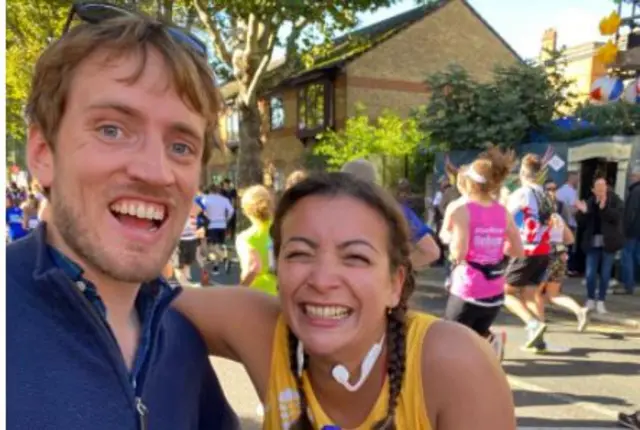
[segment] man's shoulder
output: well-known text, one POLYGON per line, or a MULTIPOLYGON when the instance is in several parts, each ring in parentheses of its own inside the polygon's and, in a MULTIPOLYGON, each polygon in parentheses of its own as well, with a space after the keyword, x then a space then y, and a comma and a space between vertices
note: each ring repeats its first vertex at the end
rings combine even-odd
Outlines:
POLYGON ((36 254, 36 249, 34 241, 33 233, 7 245, 6 250, 6 266, 7 280, 21 274, 30 274, 35 270, 36 254))

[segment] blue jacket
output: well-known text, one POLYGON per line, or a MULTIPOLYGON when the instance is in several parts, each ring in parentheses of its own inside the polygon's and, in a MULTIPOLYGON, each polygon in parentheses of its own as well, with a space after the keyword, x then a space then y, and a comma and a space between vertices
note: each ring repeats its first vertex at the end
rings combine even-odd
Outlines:
POLYGON ((170 299, 158 303, 151 319, 148 358, 141 367, 135 390, 118 346, 108 327, 95 309, 61 268, 56 265, 47 249, 45 225, 41 225, 28 237, 7 246, 7 401, 7 428, 13 430, 163 430, 238 429, 238 420, 226 400, 208 358, 204 343, 194 327, 176 311, 169 308, 170 299))

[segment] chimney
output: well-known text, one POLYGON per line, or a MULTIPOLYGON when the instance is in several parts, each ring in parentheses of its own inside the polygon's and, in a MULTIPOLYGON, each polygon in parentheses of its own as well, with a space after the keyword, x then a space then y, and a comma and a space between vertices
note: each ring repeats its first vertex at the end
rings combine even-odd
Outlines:
POLYGON ((555 51, 557 48, 557 30, 554 28, 549 28, 543 33, 542 42, 542 49, 545 50, 555 51))
POLYGON ((539 58, 542 62, 549 60, 551 56, 550 56, 549 52, 556 51, 557 47, 557 32, 555 28, 550 28, 545 30, 543 34, 540 53, 539 58))

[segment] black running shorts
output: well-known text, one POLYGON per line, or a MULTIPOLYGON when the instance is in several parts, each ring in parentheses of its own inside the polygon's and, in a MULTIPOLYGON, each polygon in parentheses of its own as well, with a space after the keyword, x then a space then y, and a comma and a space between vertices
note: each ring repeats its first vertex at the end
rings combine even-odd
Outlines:
POLYGON ((538 255, 522 258, 515 258, 510 260, 506 270, 506 284, 513 287, 532 287, 537 286, 546 280, 546 276, 550 261, 549 255, 538 255))

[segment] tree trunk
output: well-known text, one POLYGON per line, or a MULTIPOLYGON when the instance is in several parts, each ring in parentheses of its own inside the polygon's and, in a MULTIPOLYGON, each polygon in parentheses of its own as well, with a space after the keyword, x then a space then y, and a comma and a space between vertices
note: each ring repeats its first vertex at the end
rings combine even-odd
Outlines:
MULTIPOLYGON (((260 141, 261 133, 261 118, 257 103, 253 102, 250 106, 240 102, 238 106, 239 118, 239 134, 240 140, 237 155, 237 188, 242 189, 255 184, 262 184, 263 180, 263 175, 261 155, 261 151, 262 145, 260 141)), ((239 96, 239 100, 244 99, 239 96)))

